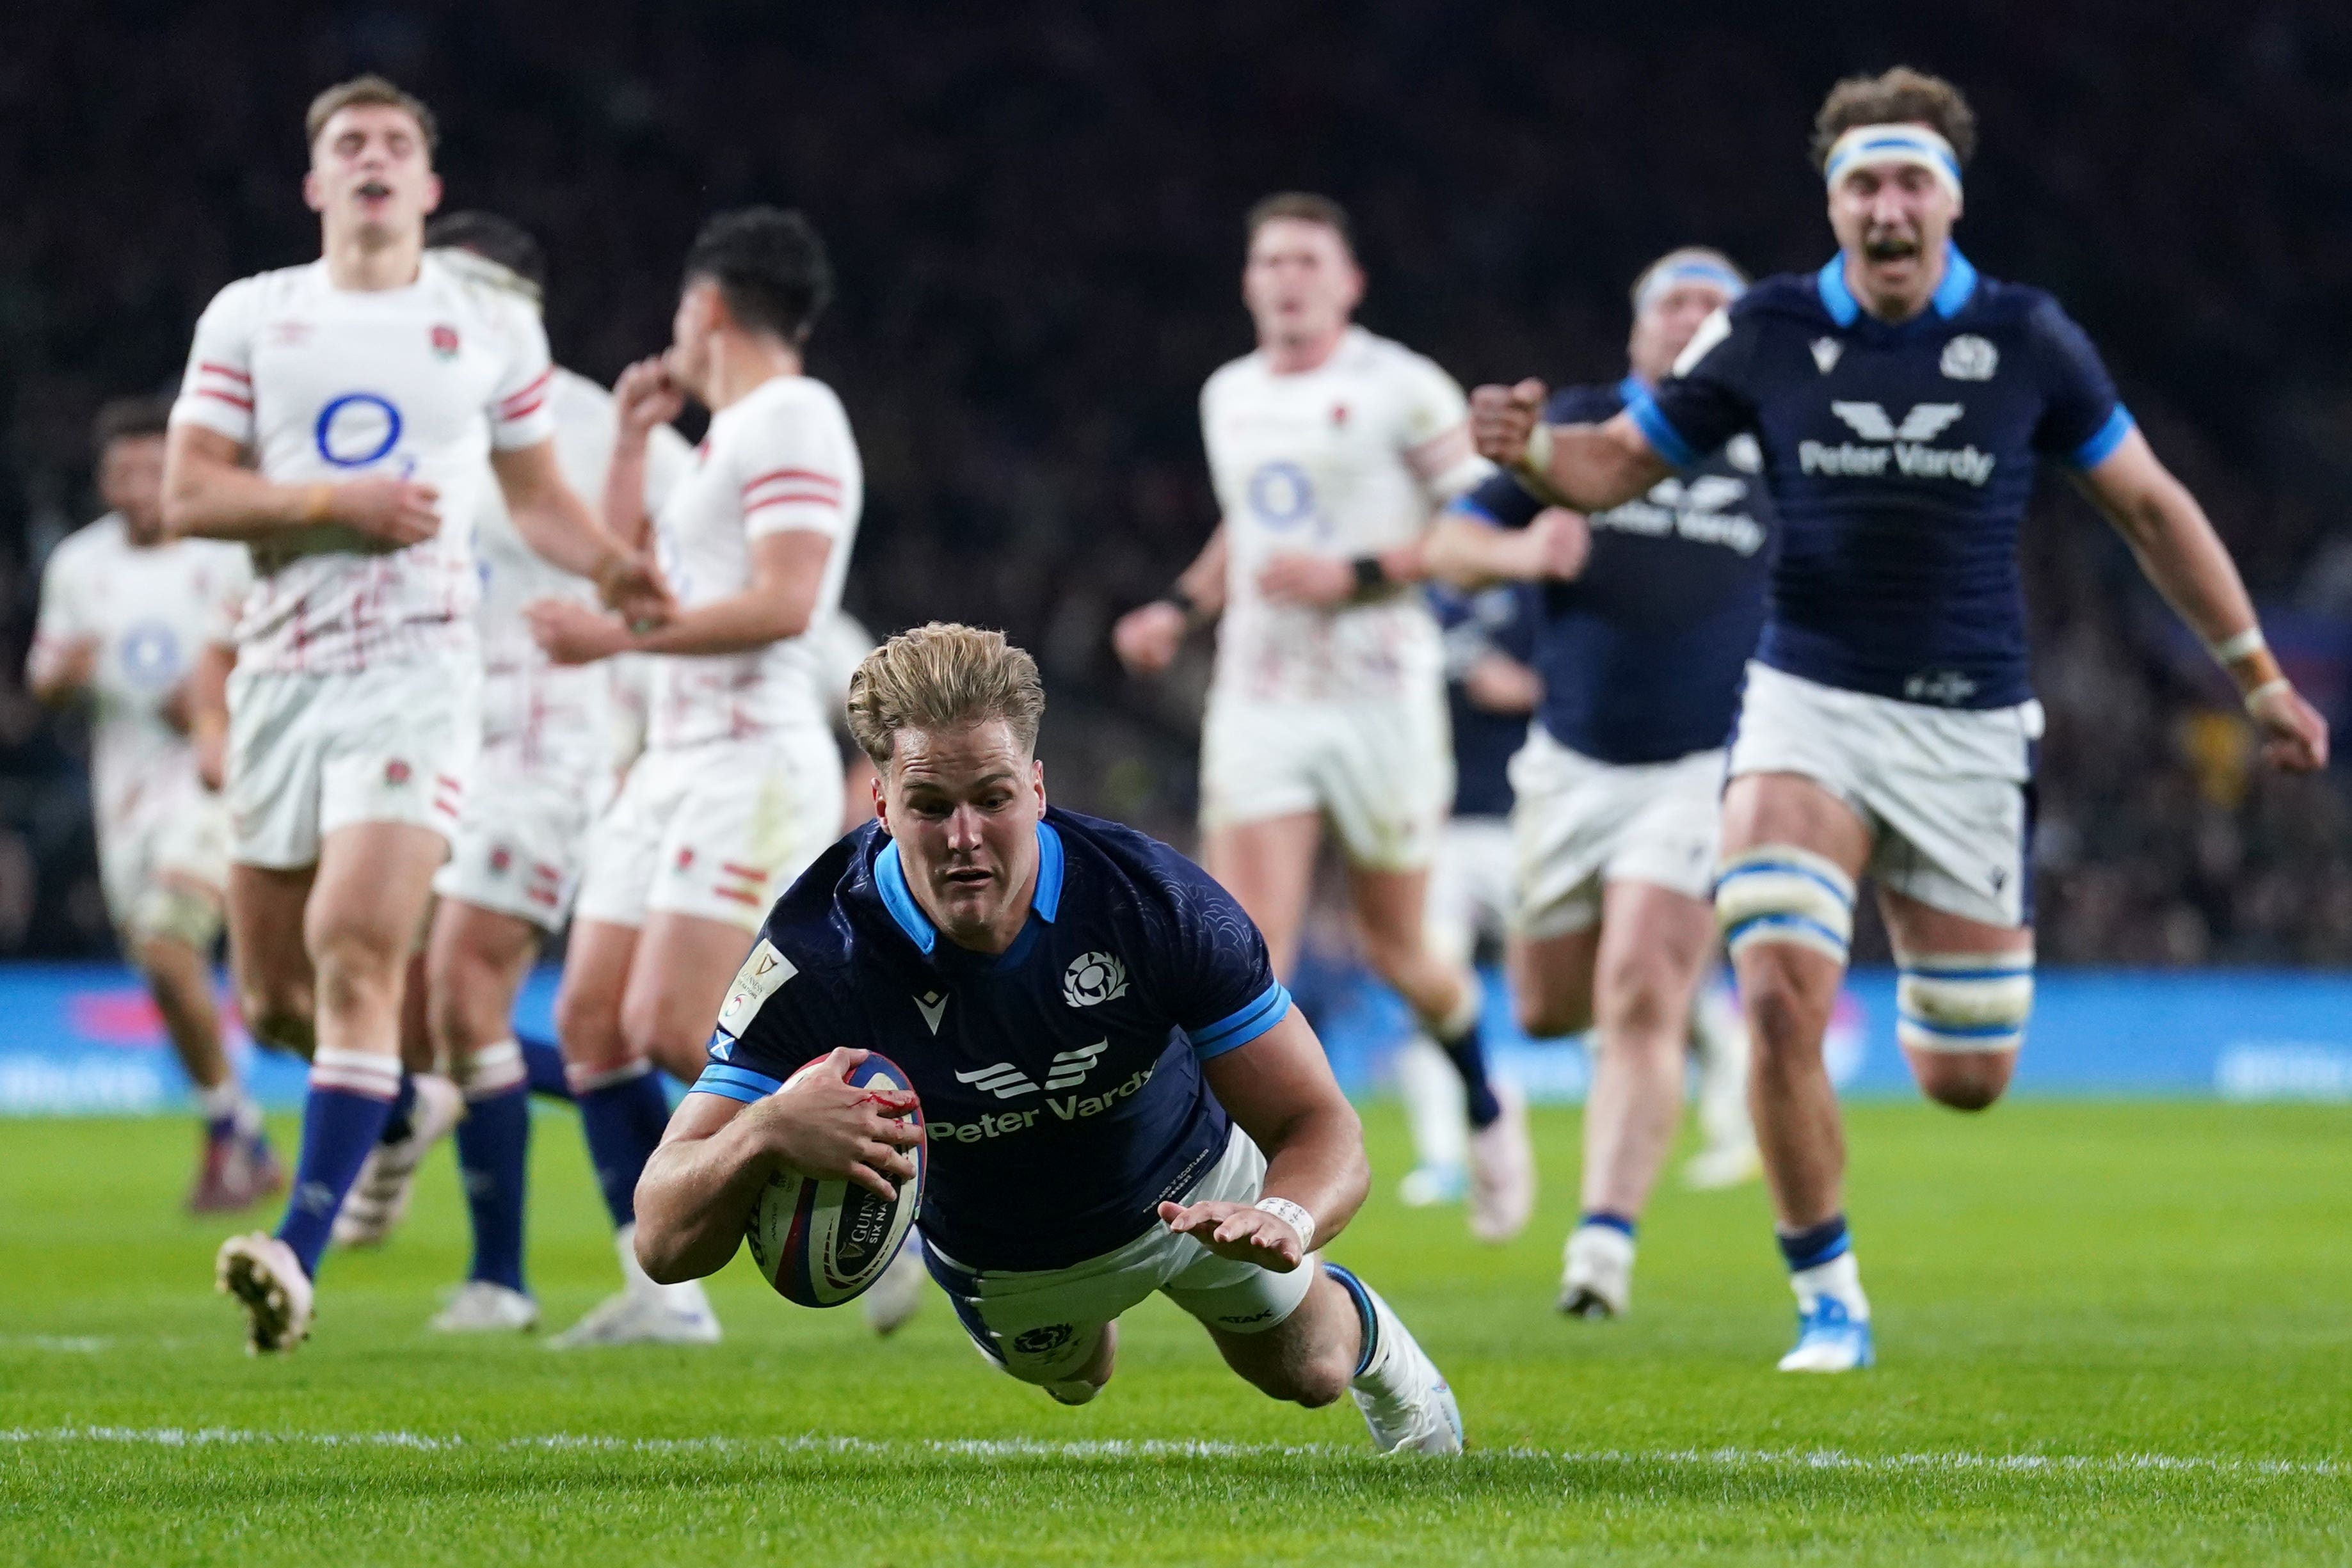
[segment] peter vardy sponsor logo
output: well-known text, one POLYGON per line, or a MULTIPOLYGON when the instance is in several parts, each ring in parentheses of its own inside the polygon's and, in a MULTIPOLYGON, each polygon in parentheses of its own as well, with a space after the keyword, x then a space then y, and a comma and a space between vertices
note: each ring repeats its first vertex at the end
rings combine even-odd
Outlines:
POLYGON ((1752 556, 1766 543, 1766 530, 1746 512, 1726 510, 1745 500, 1748 487, 1747 480, 1723 475, 1703 475, 1685 482, 1677 477, 1661 480, 1643 500, 1625 503, 1591 518, 1593 527, 1654 538, 1672 536, 1730 549, 1743 556, 1752 556))
POLYGON ((1157 1062, 1133 1074, 1129 1079, 1097 1095, 1048 1096, 1040 1105, 1032 1109, 982 1115, 977 1121, 962 1123, 935 1121, 925 1125, 926 1139, 935 1143, 949 1141, 971 1143, 1026 1131, 1038 1126, 1042 1116, 1060 1124, 1090 1119, 1108 1112, 1141 1089, 1155 1076, 1157 1062))
POLYGON ((1850 441, 1834 444, 1809 440, 1799 443, 1800 467, 1804 473, 1841 477, 1885 477, 1891 469, 1906 478, 1953 479, 1978 488, 1990 481, 1997 458, 1969 444, 1958 448, 1930 447, 1926 444, 1961 417, 1965 405, 1956 403, 1920 404, 1911 407, 1898 423, 1876 402, 1834 401, 1830 409, 1864 441, 1886 445, 1864 445, 1850 441))

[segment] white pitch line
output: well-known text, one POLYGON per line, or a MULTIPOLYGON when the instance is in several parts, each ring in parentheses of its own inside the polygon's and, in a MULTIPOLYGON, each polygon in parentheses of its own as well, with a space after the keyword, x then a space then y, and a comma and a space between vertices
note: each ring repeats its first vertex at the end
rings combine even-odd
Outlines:
MULTIPOLYGON (((1057 1441, 1033 1439, 878 1440, 847 1436, 637 1438, 555 1433, 486 1440, 400 1431, 349 1433, 269 1432, 224 1427, 129 1427, 91 1426, 38 1429, 0 1428, 0 1445, 114 1444, 169 1447, 279 1445, 326 1447, 386 1447, 425 1451, 589 1451, 643 1454, 809 1452, 909 1458, 1190 1458, 1298 1457, 1327 1458, 1373 1458, 1367 1450, 1329 1446, 1159 1439, 1057 1441)), ((1557 1451, 1515 1447, 1473 1453, 1473 1458, 1538 1463, 1558 1467, 1669 1467, 1722 1470, 1832 1471, 1883 1475, 1963 1472, 2121 1475, 2177 1472, 2246 1477, 2352 1477, 2352 1461, 2274 1459, 2143 1453, 2102 1456, 1934 1452, 1870 1455, 1834 1450, 1717 1448, 1714 1449, 1557 1451)))

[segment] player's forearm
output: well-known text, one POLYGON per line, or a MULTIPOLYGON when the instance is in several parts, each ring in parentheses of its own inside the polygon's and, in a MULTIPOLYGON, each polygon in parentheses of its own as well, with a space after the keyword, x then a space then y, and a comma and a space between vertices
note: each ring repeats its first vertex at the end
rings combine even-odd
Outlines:
POLYGON ((1299 1114, 1265 1142, 1269 1163, 1261 1195, 1289 1200, 1306 1209, 1315 1221, 1315 1246, 1324 1246, 1351 1220, 1367 1195, 1370 1176, 1360 1119, 1342 1098, 1299 1114))
POLYGON ((26 689, 37 703, 49 707, 62 707, 80 691, 85 682, 85 673, 76 669, 58 644, 37 635, 27 656, 25 676, 26 689))
POLYGON ((757 1198, 772 1175, 772 1163, 752 1145, 740 1119, 709 1137, 667 1141, 649 1159, 635 1191, 636 1247, 639 1262, 656 1281, 670 1283, 706 1277, 726 1266, 740 1245, 757 1198))
POLYGON ((2256 613, 2235 564, 2195 498, 2168 476, 2126 504, 2110 507, 2110 518, 2133 551, 2144 574, 2183 620, 2218 656, 2243 692, 2278 679, 2277 666, 2265 648, 2244 648, 2242 638, 2260 628, 2256 613))
POLYGON ((301 485, 279 484, 239 466, 194 455, 178 454, 167 464, 163 510, 164 524, 173 534, 250 542, 294 530, 332 521, 335 485, 323 481, 301 485))
POLYGON ((1475 590, 1500 582, 1533 580, 1543 575, 1542 562, 1533 547, 1534 536, 1526 530, 1507 530, 1490 526, 1457 512, 1441 513, 1422 544, 1426 574, 1460 589, 1475 590))
POLYGON ((643 550, 650 529, 646 500, 649 444, 645 432, 632 434, 625 428, 617 438, 608 466, 600 504, 605 530, 629 550, 643 550))
POLYGON ((1604 425, 1577 424, 1538 426, 1538 439, 1529 444, 1528 463, 1513 473, 1545 500, 1591 514, 1637 499, 1671 471, 1622 415, 1604 425))
POLYGON ((536 554, 562 570, 595 582, 627 559, 629 551, 567 486, 533 495, 509 507, 517 531, 536 554))
POLYGON ((761 650, 777 642, 804 634, 812 620, 817 585, 812 582, 802 591, 782 591, 756 586, 743 593, 682 611, 662 626, 633 634, 629 644, 631 651, 687 656, 729 654, 761 650))
POLYGON ((1226 598, 1229 548, 1225 526, 1221 522, 1194 561, 1179 576, 1174 586, 1189 604, 1190 613, 1195 621, 1213 620, 1222 613, 1226 598))

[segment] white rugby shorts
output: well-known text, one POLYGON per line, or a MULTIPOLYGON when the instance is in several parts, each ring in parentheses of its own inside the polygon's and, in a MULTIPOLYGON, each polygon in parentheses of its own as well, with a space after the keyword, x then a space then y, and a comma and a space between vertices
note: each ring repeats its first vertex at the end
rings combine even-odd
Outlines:
POLYGON ((1424 695, 1387 701, 1261 701, 1213 695, 1204 721, 1201 759, 1201 822, 1210 829, 1305 813, 1326 816, 1350 863, 1373 870, 1411 870, 1429 865, 1452 804, 1454 784, 1450 727, 1442 688, 1424 695))
MULTIPOLYGON (((1179 1236, 1156 1220, 1150 1229, 1126 1246, 1066 1268, 1036 1271, 975 1270, 926 1245, 927 1261, 976 1346, 1025 1383, 1051 1383, 1072 1376, 1093 1353, 1101 1329, 1157 1290, 1206 1325, 1230 1332, 1253 1334, 1277 1327, 1297 1310, 1319 1269, 1315 1255, 1286 1274, 1216 1256, 1192 1237, 1179 1236)), ((1254 1204, 1261 1194, 1266 1161, 1251 1140, 1235 1125, 1221 1159, 1181 1201, 1187 1204, 1214 1201, 1254 1204)))
POLYGON ((1950 710, 1832 688, 1751 662, 1731 756, 1732 776, 1781 772, 1805 776, 1843 800, 1868 826, 1875 841, 1865 872, 1888 888, 1947 912, 2004 929, 2029 925, 2033 756, 2044 722, 2038 701, 1990 710, 1950 710))
POLYGON ((202 787, 192 775, 168 777, 147 784, 120 815, 99 824, 97 834, 101 884, 110 915, 118 930, 129 931, 145 892, 165 877, 222 894, 226 887, 229 859, 229 816, 224 798, 202 787))
POLYGON ((812 726, 688 747, 649 750, 639 758, 592 831, 574 918, 636 928, 653 912, 678 913, 730 924, 756 933, 776 896, 839 836, 845 786, 840 754, 830 731, 812 726))
POLYGON ((1538 725, 1508 767, 1516 801, 1512 818, 1517 882, 1514 930, 1527 940, 1540 941, 1591 928, 1601 920, 1603 886, 1610 882, 1641 882, 1704 900, 1711 900, 1720 835, 1720 791, 1725 776, 1725 752, 1715 748, 1659 763, 1619 764, 1597 761, 1563 745, 1538 725))
POLYGON ((323 837, 342 826, 369 822, 409 823, 454 837, 479 742, 478 665, 469 647, 453 656, 419 658, 343 674, 233 671, 228 687, 230 722, 227 794, 235 861, 269 868, 295 868, 316 862, 323 837))
POLYGON ((592 826, 612 792, 610 769, 601 765, 525 762, 511 747, 494 746, 484 749, 452 843, 450 856, 435 878, 434 891, 441 897, 517 918, 551 933, 561 927, 575 893, 592 826))
POLYGON ((1510 823, 1501 816, 1455 817, 1444 824, 1431 868, 1424 904, 1424 929, 1427 944, 1433 954, 1460 963, 1472 961, 1481 936, 1499 938, 1509 927, 1515 904, 1515 851, 1510 823))

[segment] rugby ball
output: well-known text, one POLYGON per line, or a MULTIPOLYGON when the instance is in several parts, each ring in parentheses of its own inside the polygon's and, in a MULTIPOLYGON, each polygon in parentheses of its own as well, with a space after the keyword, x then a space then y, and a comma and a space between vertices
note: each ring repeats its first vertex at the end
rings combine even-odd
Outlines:
MULTIPOLYGON (((927 1150, 920 1142, 908 1152, 916 1167, 913 1179, 898 1184, 896 1201, 885 1200, 865 1187, 845 1180, 815 1180, 793 1172, 774 1174, 754 1208, 746 1231, 750 1250, 763 1277, 786 1299, 804 1306, 823 1308, 843 1304, 866 1291, 893 1262, 918 1213, 927 1168, 927 1150)), ((847 1074, 851 1085, 911 1092, 912 1083, 901 1068, 879 1054, 871 1054, 847 1074)), ((827 1068, 822 1057, 795 1072, 784 1087, 827 1068)), ((919 1108, 900 1119, 921 1125, 919 1108)))

